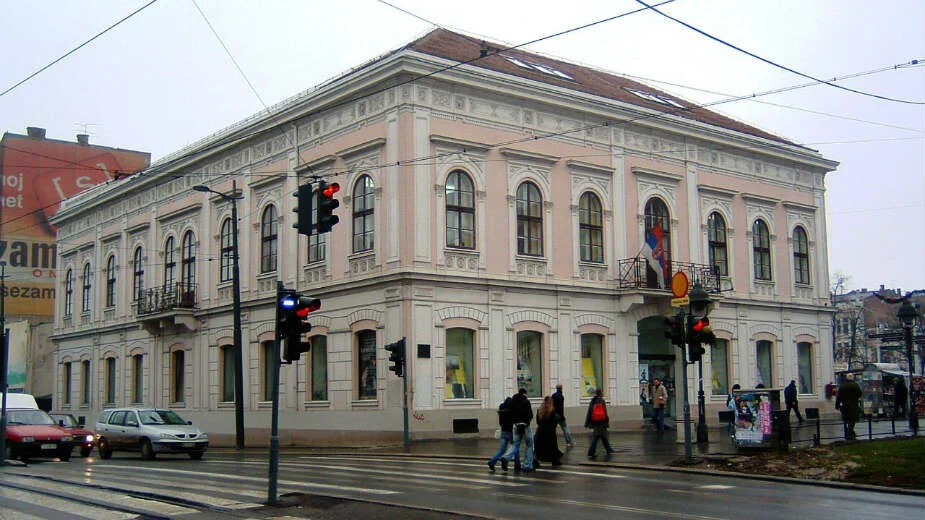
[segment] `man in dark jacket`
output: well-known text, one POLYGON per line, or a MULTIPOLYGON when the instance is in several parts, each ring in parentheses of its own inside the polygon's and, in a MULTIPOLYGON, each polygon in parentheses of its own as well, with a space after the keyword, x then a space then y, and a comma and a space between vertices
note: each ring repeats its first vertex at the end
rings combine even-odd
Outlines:
POLYGON ((511 420, 513 424, 513 448, 504 456, 508 461, 513 461, 515 471, 521 470, 520 458, 520 446, 522 441, 526 446, 523 468, 524 472, 534 472, 534 443, 533 432, 530 426, 533 416, 533 411, 525 388, 520 388, 518 392, 511 397, 511 420))
POLYGON ((501 443, 499 449, 491 458, 488 463, 491 472, 494 472, 496 464, 500 459, 503 471, 508 471, 508 462, 504 455, 508 450, 509 445, 513 443, 512 401, 512 397, 508 397, 499 407, 497 413, 498 413, 500 430, 500 439, 501 443))
POLYGON ((788 417, 789 418, 791 409, 794 410, 800 424, 804 423, 804 419, 799 409, 797 396, 798 394, 795 381, 791 380, 789 385, 784 389, 784 395, 788 417))
POLYGON ((553 403, 558 426, 562 429, 567 446, 574 446, 566 421, 564 413, 564 397, 562 391, 562 383, 556 385, 556 390, 552 395, 553 403))
POLYGON ((845 429, 845 438, 848 440, 855 440, 856 436, 854 428, 860 417, 862 410, 860 400, 862 396, 862 391, 857 382, 855 382, 853 373, 848 373, 840 385, 837 392, 835 406, 841 413, 845 429))
POLYGON ((609 417, 606 408, 606 402, 602 396, 602 390, 598 388, 588 407, 585 423, 585 427, 593 430, 593 435, 588 452, 588 457, 594 458, 598 441, 602 442, 608 456, 615 451, 611 448, 608 437, 609 417), (603 410, 599 413, 595 413, 598 408, 603 410))
POLYGON ((893 414, 894 417, 904 417, 907 411, 908 397, 908 391, 904 377, 901 376, 896 378, 896 379, 893 389, 894 409, 893 414))

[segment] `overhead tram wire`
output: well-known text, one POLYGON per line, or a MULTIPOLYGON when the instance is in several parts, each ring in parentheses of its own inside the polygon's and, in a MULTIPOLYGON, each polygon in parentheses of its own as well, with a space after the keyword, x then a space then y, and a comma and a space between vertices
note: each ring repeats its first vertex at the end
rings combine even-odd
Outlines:
POLYGON ((158 1, 159 0, 152 0, 113 24, 63 55, 37 70, 25 78, 0 93, 0 98, 61 61, 119 25, 158 1))
POLYGON ((898 99, 862 91, 836 84, 829 80, 820 79, 780 64, 751 52, 708 33, 683 21, 673 17, 657 9, 658 5, 651 6, 642 0, 635 0, 640 4, 644 5, 654 12, 666 18, 684 26, 714 41, 772 66, 792 73, 811 80, 853 93, 878 99, 905 104, 920 105, 925 105, 925 101, 915 101, 898 99))
POLYGON ((383 0, 377 0, 378 2, 401 12, 438 28, 442 28, 443 26, 420 16, 412 12, 383 0))

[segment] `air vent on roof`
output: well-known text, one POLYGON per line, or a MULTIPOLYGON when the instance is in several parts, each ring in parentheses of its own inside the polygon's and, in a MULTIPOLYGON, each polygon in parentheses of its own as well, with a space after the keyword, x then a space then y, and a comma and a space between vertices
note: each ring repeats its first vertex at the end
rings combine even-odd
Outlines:
POLYGON ((549 75, 572 81, 575 81, 571 76, 559 70, 552 67, 507 56, 503 56, 505 59, 519 67, 536 72, 538 72, 549 75))
POLYGON ((669 98, 634 89, 624 88, 629 92, 643 99, 653 102, 665 105, 671 105, 680 108, 685 108, 683 105, 669 98))

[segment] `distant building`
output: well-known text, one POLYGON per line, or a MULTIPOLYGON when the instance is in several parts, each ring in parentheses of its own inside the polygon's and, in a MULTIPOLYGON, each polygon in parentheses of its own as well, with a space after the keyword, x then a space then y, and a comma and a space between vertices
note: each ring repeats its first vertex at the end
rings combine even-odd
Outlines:
POLYGON ((149 166, 151 154, 90 144, 88 134, 79 134, 76 141, 47 140, 45 128, 29 127, 26 135, 5 133, 0 141, 0 171, 2 175, 0 214, 0 260, 5 266, 5 322, 11 328, 10 387, 12 391, 24 391, 36 395, 45 407, 51 400, 54 373, 53 345, 50 340, 55 304, 57 248, 54 225, 49 222, 62 201, 87 188, 132 174, 149 166))
MULTIPOLYGON (((867 363, 887 363, 898 364, 904 371, 909 369, 903 326, 897 316, 900 304, 890 304, 877 297, 879 295, 888 299, 903 296, 902 290, 886 289, 881 285, 878 291, 869 291, 865 288, 846 293, 833 295, 833 302, 836 312, 833 319, 835 367, 836 371, 862 369, 867 363)), ((918 306, 919 317, 913 329, 915 373, 920 375, 923 369, 922 365, 923 347, 925 347, 925 294, 914 294, 910 300, 918 306)))
MULTIPOLYGON (((55 330, 56 403, 92 416, 107 407, 138 403, 173 408, 202 426, 216 443, 228 443, 234 432, 234 403, 232 182, 237 188, 244 359, 244 405, 249 443, 267 441, 271 398, 277 282, 322 299, 322 309, 312 315, 312 350, 280 373, 282 443, 340 443, 358 439, 401 439, 402 382, 391 373, 384 345, 406 337, 411 438, 444 437, 480 421, 482 433, 495 429, 497 404, 522 387, 536 403, 562 382, 570 421, 580 424, 594 389, 603 388, 615 424, 640 424, 645 408, 639 404, 650 378, 659 377, 669 386, 671 416, 681 415, 681 372, 687 365, 665 335, 665 316, 675 313, 668 281, 678 270, 705 286, 719 302, 710 319, 718 340, 704 358, 704 385, 711 423, 732 385, 781 387, 796 379, 805 407, 820 399, 833 374, 832 309, 828 291, 825 178, 838 164, 812 150, 621 76, 439 30, 168 156, 140 174, 71 199, 52 221, 60 228, 55 330), (329 234, 307 238, 293 230, 295 191, 316 176, 341 184, 339 222, 329 234), (193 190, 202 184, 224 196, 193 190)), ((691 396, 696 396, 696 368, 689 366, 691 396)))

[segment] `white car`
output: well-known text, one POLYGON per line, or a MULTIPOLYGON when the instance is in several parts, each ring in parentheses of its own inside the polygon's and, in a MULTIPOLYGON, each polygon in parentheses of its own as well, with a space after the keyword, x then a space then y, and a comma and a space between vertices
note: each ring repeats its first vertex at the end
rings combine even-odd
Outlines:
POLYGON ((185 453, 195 460, 202 459, 209 442, 206 434, 171 410, 152 408, 118 408, 105 410, 96 424, 96 437, 98 450, 101 458, 109 459, 115 451, 138 451, 143 459, 151 460, 159 453, 185 453))

